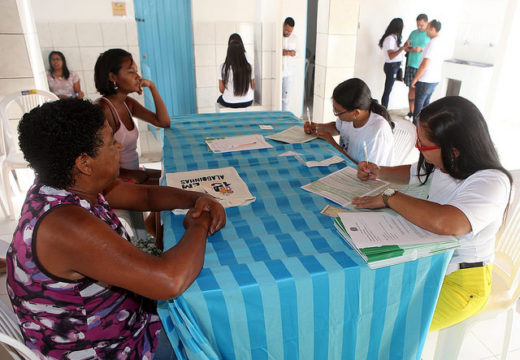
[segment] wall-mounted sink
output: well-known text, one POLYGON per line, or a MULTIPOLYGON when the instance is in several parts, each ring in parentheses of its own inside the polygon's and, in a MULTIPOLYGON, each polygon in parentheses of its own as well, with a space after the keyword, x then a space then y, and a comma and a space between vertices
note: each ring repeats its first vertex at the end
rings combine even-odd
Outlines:
POLYGON ((494 66, 493 65, 488 63, 479 62, 452 58, 454 59, 448 59, 444 61, 457 64, 473 66, 485 68, 490 67, 494 66))

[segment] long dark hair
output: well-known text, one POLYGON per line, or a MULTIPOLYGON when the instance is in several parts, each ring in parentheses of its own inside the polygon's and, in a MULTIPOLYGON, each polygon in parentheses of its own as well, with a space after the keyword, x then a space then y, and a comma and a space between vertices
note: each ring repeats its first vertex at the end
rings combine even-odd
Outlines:
POLYGON ((386 108, 378 103, 377 100, 372 98, 370 90, 365 82, 358 78, 351 78, 337 85, 333 92, 332 98, 346 110, 351 111, 356 109, 365 110, 376 113, 386 119, 392 129, 393 129, 395 125, 391 118, 391 117, 386 108))
POLYGON ((228 40, 228 46, 233 43, 236 43, 240 45, 244 53, 246 52, 241 36, 237 33, 232 33, 234 34, 231 34, 228 40))
POLYGON ((49 54, 48 58, 49 64, 49 72, 54 79, 54 75, 53 72, 54 70, 51 63, 51 59, 52 55, 57 55, 61 58, 62 62, 62 72, 64 79, 68 79, 70 75, 70 72, 67 66, 66 60, 63 53, 59 51, 51 51, 49 54))
POLYGON ((222 79, 225 86, 228 82, 230 70, 231 68, 233 75, 233 81, 234 95, 239 96, 246 95, 250 87, 252 70, 251 65, 248 63, 243 50, 243 45, 234 42, 228 45, 226 58, 222 68, 222 79))
MULTIPOLYGON (((468 100, 459 96, 449 96, 440 99, 423 108, 418 117, 418 126, 423 126, 427 138, 441 148, 441 155, 444 168, 449 175, 456 179, 465 179, 480 170, 495 169, 503 172, 512 183, 512 176, 502 165, 489 133, 485 119, 476 106, 468 100), (459 152, 457 157, 454 153, 454 148, 459 152)), ((418 164, 417 175, 425 183, 429 176, 434 171, 434 165, 426 162, 421 152, 418 164)))
POLYGON ((396 18, 392 19, 386 30, 384 34, 380 39, 378 44, 381 49, 383 46, 384 39, 388 36, 394 33, 397 37, 397 45, 400 46, 401 44, 402 36, 402 32, 404 24, 402 19, 400 18, 396 18))
POLYGON ((95 71, 94 76, 95 86, 99 93, 104 96, 114 94, 116 93, 116 89, 113 83, 109 79, 109 74, 112 73, 117 75, 121 68, 124 61, 128 59, 133 63, 133 59, 131 54, 125 50, 121 49, 110 49, 99 55, 95 65, 95 71))

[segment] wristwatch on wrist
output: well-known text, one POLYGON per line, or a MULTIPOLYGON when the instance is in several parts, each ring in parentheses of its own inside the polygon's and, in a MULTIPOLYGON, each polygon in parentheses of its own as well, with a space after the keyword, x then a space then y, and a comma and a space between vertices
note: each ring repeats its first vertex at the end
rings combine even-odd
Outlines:
POLYGON ((394 189, 392 188, 388 188, 384 190, 381 196, 382 196, 382 199, 385 205, 385 207, 389 207, 388 200, 391 196, 395 195, 398 192, 394 189))

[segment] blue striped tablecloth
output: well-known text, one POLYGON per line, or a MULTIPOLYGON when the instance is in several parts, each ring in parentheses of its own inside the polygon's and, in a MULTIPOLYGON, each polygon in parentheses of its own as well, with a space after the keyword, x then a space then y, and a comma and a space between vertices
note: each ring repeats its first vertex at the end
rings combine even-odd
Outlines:
MULTIPOLYGON (((218 233, 208 238, 204 267, 196 280, 180 298, 158 303, 159 314, 179 358, 205 359, 419 359, 425 340, 446 267, 452 253, 447 253, 377 270, 370 270, 354 251, 344 242, 334 228, 332 219, 319 213, 330 201, 303 190, 301 186, 344 167, 346 163, 324 167, 308 168, 292 157, 279 157, 282 152, 293 151, 304 154, 307 160, 320 160, 340 153, 320 139, 303 144, 285 144, 268 140, 274 147, 270 149, 214 154, 207 150, 204 138, 258 133, 266 136, 302 122, 288 112, 248 112, 193 115, 174 117, 170 129, 164 130, 163 162, 165 173, 234 166, 257 200, 251 205, 226 209, 228 225, 218 233), (275 130, 260 130, 259 123, 272 125, 275 130)), ((184 233, 183 217, 163 212, 166 249, 172 247, 184 233)))

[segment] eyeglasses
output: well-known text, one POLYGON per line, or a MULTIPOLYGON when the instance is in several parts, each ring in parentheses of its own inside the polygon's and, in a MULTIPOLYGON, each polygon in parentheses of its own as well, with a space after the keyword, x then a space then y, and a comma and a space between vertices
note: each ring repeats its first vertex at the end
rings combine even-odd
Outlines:
POLYGON ((348 110, 346 110, 338 113, 333 110, 333 112, 334 116, 338 117, 350 111, 348 110))
POLYGON ((418 151, 422 152, 432 150, 440 149, 440 147, 438 146, 423 146, 420 141, 418 136, 418 134, 416 138, 416 142, 415 146, 418 150, 418 151))

